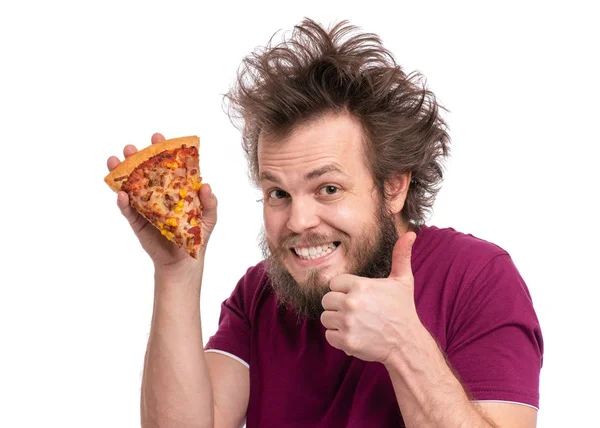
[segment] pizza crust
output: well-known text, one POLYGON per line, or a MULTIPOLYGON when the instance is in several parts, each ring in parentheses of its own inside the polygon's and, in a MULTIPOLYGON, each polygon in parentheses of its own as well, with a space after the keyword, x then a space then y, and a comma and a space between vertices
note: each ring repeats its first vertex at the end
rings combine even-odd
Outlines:
POLYGON ((104 181, 116 192, 120 191, 122 184, 133 171, 138 166, 152 157, 162 152, 180 147, 185 144, 187 147, 196 146, 199 150, 199 137, 195 136, 184 137, 166 140, 158 143, 153 144, 139 151, 128 157, 116 167, 105 177, 104 181))

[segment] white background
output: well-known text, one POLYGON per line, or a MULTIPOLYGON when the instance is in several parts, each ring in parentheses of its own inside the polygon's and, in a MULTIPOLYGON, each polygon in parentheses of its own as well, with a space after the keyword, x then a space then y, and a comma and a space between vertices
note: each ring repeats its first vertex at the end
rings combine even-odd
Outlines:
POLYGON ((157 130, 169 137, 201 135, 201 172, 220 200, 219 222, 210 243, 201 307, 205 342, 216 329, 220 306, 246 269, 261 259, 255 242, 263 219, 257 193, 248 183, 239 135, 221 109, 222 95, 228 90, 242 57, 264 43, 279 29, 288 30, 306 15, 326 24, 344 18, 380 36, 406 71, 420 70, 446 108, 454 146, 446 180, 429 224, 449 226, 494 242, 508 250, 528 284, 546 339, 541 385, 539 427, 589 426, 597 421, 599 371, 595 351, 598 334, 598 169, 599 31, 592 3, 475 2, 471 3, 396 1, 389 5, 372 0, 358 4, 317 1, 223 3, 126 1, 69 2, 61 0, 5 2, 0 6, 0 53, 1 235, 3 254, 0 259, 0 427, 139 427, 139 387, 152 307, 152 265, 117 210, 115 196, 103 182, 106 158, 130 143, 143 147, 157 130))

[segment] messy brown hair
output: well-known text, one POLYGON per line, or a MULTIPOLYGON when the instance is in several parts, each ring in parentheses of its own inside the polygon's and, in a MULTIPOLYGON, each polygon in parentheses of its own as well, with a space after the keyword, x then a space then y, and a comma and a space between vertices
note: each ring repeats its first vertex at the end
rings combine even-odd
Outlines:
POLYGON ((432 207, 443 178, 443 161, 449 152, 449 138, 446 124, 439 114, 441 108, 432 92, 425 88, 425 79, 418 73, 405 74, 376 34, 359 32, 357 28, 343 21, 327 30, 314 21, 305 18, 293 31, 290 37, 275 45, 272 38, 265 47, 258 48, 244 59, 238 71, 236 83, 224 99, 232 122, 242 131, 242 144, 248 159, 250 176, 258 185, 258 141, 260 135, 279 138, 284 138, 300 125, 328 113, 349 113, 360 123, 364 132, 367 162, 380 193, 384 194, 386 181, 397 174, 412 172, 412 177, 402 214, 405 219, 415 224, 423 224, 432 207))

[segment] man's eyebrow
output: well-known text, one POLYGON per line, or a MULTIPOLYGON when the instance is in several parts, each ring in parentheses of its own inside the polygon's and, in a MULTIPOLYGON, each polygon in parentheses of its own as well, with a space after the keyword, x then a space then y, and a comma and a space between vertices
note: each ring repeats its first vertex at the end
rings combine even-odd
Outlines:
POLYGON ((259 176, 259 181, 269 181, 277 183, 278 181, 277 177, 269 172, 267 171, 263 172, 261 172, 259 176))
POLYGON ((312 171, 305 175, 305 177, 304 177, 306 181, 310 181, 328 173, 332 173, 333 172, 343 174, 343 173, 336 165, 330 164, 316 169, 312 171))
MULTIPOLYGON (((326 165, 316 169, 306 174, 304 178, 307 182, 318 178, 328 173, 337 173, 344 174, 336 165, 330 164, 331 165, 326 165)), ((267 171, 259 173, 259 181, 270 181, 275 183, 279 182, 278 178, 273 174, 267 171)))

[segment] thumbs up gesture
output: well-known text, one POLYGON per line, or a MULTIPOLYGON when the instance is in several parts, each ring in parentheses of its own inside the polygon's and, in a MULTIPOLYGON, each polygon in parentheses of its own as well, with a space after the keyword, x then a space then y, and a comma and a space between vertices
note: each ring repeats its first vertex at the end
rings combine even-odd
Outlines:
POLYGON ((411 267, 411 251, 416 235, 412 232, 407 232, 400 237, 395 245, 392 256, 392 269, 388 278, 365 278, 348 274, 342 274, 331 280, 330 287, 331 291, 323 297, 322 304, 325 310, 322 314, 321 321, 326 330, 326 339, 334 347, 365 361, 377 361, 385 364, 393 351, 403 344, 407 344, 413 334, 423 328, 416 311, 414 300, 414 280, 411 267))

